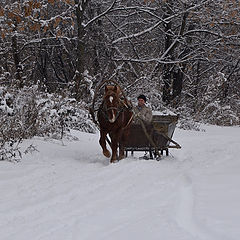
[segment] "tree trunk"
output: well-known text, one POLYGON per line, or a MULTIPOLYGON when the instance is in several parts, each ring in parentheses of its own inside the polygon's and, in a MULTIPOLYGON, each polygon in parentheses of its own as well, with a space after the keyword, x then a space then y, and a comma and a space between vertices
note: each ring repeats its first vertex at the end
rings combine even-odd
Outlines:
MULTIPOLYGON (((163 81, 164 83, 162 99, 166 104, 168 104, 176 97, 181 95, 183 80, 183 76, 184 78, 183 72, 185 67, 184 63, 181 69, 177 66, 175 66, 172 64, 165 64, 163 68, 163 81)), ((178 38, 183 35, 186 25, 187 18, 188 14, 188 12, 184 12, 183 16, 180 29, 178 35, 175 35, 176 39, 173 41, 170 33, 173 31, 171 21, 166 24, 165 31, 166 36, 165 39, 165 53, 164 53, 167 60, 174 60, 174 51, 177 47, 179 44, 178 38)), ((168 6, 166 7, 166 11, 165 18, 169 17, 172 13, 171 7, 174 3, 172 1, 168 1, 168 6)), ((186 54, 186 52, 183 53, 186 54)))
POLYGON ((173 84, 172 86, 173 90, 172 97, 173 99, 180 96, 182 91, 183 79, 183 69, 178 68, 174 73, 173 71, 173 84))
POLYGON ((23 86, 23 84, 21 76, 22 68, 20 63, 20 58, 18 50, 17 36, 14 34, 12 37, 12 50, 13 56, 15 67, 16 74, 15 75, 17 82, 17 86, 20 88, 24 87, 23 86))
MULTIPOLYGON (((162 100, 168 105, 171 99, 171 64, 164 64, 163 69, 163 82, 164 86, 163 87, 163 91, 162 100)), ((172 43, 172 36, 170 33, 172 26, 172 22, 170 21, 166 24, 165 25, 165 53, 163 54, 167 55, 164 57, 167 59, 172 59, 172 51, 169 51, 169 49, 172 43)), ((165 7, 165 14, 164 18, 168 18, 172 13, 171 9, 172 1, 167 1, 165 7)))
POLYGON ((89 1, 90 0, 75 0, 76 10, 77 26, 78 36, 77 43, 77 53, 76 70, 74 79, 75 81, 75 96, 77 100, 80 100, 81 96, 81 92, 80 85, 83 79, 84 66, 85 54, 85 46, 84 37, 85 33, 83 25, 84 12, 86 8, 89 1))

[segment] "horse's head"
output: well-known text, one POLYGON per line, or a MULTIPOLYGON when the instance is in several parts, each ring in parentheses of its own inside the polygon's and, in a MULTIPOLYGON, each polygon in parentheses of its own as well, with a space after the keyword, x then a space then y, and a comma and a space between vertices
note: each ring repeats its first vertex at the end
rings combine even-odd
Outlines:
POLYGON ((119 100, 119 96, 121 92, 119 87, 118 86, 114 86, 109 85, 105 86, 104 103, 105 108, 107 117, 109 122, 112 123, 113 123, 116 121, 118 114, 119 106, 120 102, 119 100))

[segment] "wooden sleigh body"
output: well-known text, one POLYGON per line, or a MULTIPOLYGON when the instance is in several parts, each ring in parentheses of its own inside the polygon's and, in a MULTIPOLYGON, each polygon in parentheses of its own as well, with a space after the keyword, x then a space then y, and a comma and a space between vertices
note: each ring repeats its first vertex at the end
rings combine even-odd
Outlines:
POLYGON ((165 150, 165 152, 168 157, 169 153, 169 148, 182 148, 179 144, 172 139, 173 135, 179 116, 175 115, 153 115, 152 123, 148 124, 145 124, 146 129, 144 131, 143 127, 139 124, 131 124, 129 136, 125 145, 125 152, 127 157, 129 151, 133 155, 135 151, 142 151, 149 152, 149 159, 157 158, 157 152, 161 153, 162 156, 165 150), (149 140, 149 137, 147 137, 145 131, 150 137, 152 141, 149 140))

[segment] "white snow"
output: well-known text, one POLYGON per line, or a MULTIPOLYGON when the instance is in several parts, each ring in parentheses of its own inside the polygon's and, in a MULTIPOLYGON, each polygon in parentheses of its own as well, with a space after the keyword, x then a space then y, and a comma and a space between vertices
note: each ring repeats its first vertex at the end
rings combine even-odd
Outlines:
POLYGON ((78 137, 80 141, 57 141, 35 138, 24 142, 25 147, 32 143, 39 151, 24 156, 20 163, 0 162, 0 240, 121 240, 125 239, 152 240, 238 240, 240 233, 239 227, 240 217, 240 159, 239 155, 240 143, 240 127, 227 127, 205 126, 206 132, 183 131, 177 128, 174 134, 174 139, 181 144, 182 149, 170 150, 171 155, 159 161, 137 159, 140 153, 114 164, 109 164, 109 160, 102 155, 98 140, 98 134, 90 134, 78 132, 72 132, 78 137))

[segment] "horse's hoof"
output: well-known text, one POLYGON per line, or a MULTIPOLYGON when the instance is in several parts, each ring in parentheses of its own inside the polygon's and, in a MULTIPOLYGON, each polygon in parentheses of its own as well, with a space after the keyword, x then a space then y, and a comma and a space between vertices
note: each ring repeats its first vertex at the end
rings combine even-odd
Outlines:
POLYGON ((120 160, 115 159, 113 160, 111 159, 110 163, 116 163, 120 160))
POLYGON ((123 156, 122 154, 120 157, 119 155, 119 160, 121 160, 125 158, 124 154, 123 156))
POLYGON ((110 158, 111 155, 109 151, 107 150, 105 151, 103 151, 104 156, 108 158, 110 158))

